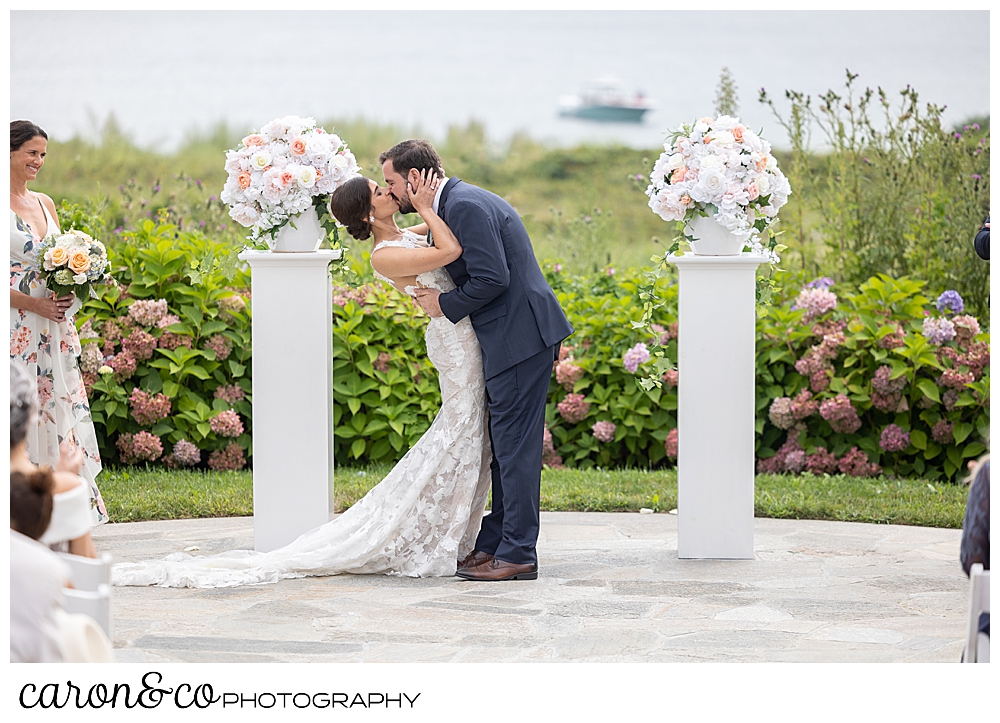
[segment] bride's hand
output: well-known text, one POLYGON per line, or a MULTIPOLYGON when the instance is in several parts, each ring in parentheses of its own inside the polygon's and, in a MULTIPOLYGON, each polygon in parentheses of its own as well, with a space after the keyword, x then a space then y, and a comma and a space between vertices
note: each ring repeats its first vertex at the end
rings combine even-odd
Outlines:
POLYGON ((421 172, 421 178, 415 190, 411 183, 407 183, 407 191, 409 199, 412 205, 417 212, 422 215, 426 211, 432 209, 435 196, 438 188, 439 178, 435 172, 428 172, 426 169, 421 172))

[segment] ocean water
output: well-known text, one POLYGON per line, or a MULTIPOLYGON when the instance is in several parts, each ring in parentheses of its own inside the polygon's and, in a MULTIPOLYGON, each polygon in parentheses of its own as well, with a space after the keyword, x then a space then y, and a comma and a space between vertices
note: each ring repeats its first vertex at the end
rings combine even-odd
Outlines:
POLYGON ((441 138, 449 126, 478 119, 498 145, 519 131, 561 147, 587 141, 651 148, 662 142, 665 129, 712 112, 720 70, 729 67, 737 83, 741 119, 782 147, 785 136, 771 114, 756 98, 762 86, 783 106, 786 88, 814 95, 842 87, 846 68, 859 75, 857 85, 881 86, 893 94, 910 83, 925 100, 948 106, 944 118, 952 124, 989 111, 989 16, 987 11, 506 11, 340 11, 12 11, 11 16, 11 118, 30 118, 58 139, 91 134, 111 114, 139 144, 170 151, 190 132, 207 129, 222 121, 247 131, 286 113, 329 118, 363 118, 413 129, 430 138, 441 138), (657 105, 642 124, 597 124, 557 117, 558 97, 578 92, 589 81, 606 73, 619 77, 629 90, 641 90, 657 105))

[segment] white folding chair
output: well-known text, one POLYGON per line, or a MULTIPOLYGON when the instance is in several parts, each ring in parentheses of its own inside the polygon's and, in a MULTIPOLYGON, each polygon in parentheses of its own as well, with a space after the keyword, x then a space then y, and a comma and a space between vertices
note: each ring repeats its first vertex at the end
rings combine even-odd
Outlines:
POLYGON ((88 615, 94 619, 106 633, 109 639, 112 639, 110 604, 112 556, 105 552, 95 559, 64 553, 59 553, 60 558, 67 562, 70 568, 70 580, 74 587, 64 590, 64 609, 68 612, 88 615))
POLYGON ((65 553, 58 553, 61 559, 65 561, 70 567, 70 578, 73 585, 76 589, 82 591, 95 592, 100 584, 111 585, 111 578, 112 558, 110 554, 104 552, 96 559, 65 553))
POLYGON ((111 640, 110 596, 111 590, 110 585, 100 584, 96 591, 84 591, 68 588, 63 590, 63 608, 67 613, 87 615, 95 621, 104 631, 111 640))
POLYGON ((976 563, 971 566, 970 575, 970 594, 965 651, 963 661, 966 663, 989 662, 989 637, 979 631, 979 621, 981 613, 990 613, 989 590, 989 584, 990 572, 984 571, 982 563, 976 563))

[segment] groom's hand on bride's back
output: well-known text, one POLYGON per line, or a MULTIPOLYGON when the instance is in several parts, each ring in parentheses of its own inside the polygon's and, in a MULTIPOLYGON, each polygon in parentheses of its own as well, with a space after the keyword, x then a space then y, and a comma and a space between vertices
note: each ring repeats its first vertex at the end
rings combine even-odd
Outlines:
POLYGON ((435 318, 444 316, 439 303, 440 291, 429 288, 419 288, 414 291, 415 300, 430 317, 435 318))

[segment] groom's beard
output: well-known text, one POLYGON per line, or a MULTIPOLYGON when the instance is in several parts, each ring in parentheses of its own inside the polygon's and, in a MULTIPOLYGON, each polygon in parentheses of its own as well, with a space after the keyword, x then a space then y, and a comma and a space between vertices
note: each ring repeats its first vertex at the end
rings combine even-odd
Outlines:
POLYGON ((408 214, 415 213, 415 209, 410 202, 408 198, 399 199, 394 196, 396 199, 398 207, 398 212, 402 214, 408 214))

